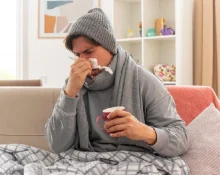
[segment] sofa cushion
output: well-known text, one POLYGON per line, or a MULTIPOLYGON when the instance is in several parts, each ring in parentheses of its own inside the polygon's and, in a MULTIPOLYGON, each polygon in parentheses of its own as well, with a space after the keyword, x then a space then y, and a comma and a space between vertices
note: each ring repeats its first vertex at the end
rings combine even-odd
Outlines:
POLYGON ((38 87, 0 87, 0 144, 4 144, 15 143, 25 144, 48 150, 49 150, 48 145, 44 136, 44 128, 46 123, 48 119, 51 115, 55 104, 59 95, 61 88, 54 88, 50 87, 46 88, 38 87))
POLYGON ((207 86, 166 86, 168 90, 175 100, 177 111, 181 118, 185 121, 186 125, 187 125, 212 103, 214 104, 216 108, 220 110, 220 102, 212 88, 207 86))
POLYGON ((193 120, 187 127, 190 142, 188 151, 183 155, 181 156, 182 158, 186 163, 189 167, 192 175, 205 174, 220 174, 220 168, 219 164, 220 150, 220 112, 216 109, 214 105, 213 104, 208 107, 193 120))

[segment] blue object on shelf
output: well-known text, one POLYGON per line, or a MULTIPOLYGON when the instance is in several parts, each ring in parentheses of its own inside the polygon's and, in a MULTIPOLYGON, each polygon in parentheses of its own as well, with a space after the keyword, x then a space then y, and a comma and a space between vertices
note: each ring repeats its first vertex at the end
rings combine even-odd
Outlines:
POLYGON ((155 28, 149 28, 147 32, 147 36, 149 37, 152 36, 156 36, 156 32, 155 28))

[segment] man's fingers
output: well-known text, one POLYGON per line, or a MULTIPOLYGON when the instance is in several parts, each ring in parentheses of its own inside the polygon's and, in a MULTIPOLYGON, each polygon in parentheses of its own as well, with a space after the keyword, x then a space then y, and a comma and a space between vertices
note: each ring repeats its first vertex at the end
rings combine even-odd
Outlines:
POLYGON ((86 69, 90 69, 88 70, 92 71, 91 66, 86 65, 88 64, 83 64, 80 68, 78 67, 72 67, 73 72, 80 74, 86 70, 86 69))
POLYGON ((92 66, 91 63, 90 63, 86 61, 82 62, 81 62, 75 66, 79 67, 77 68, 83 68, 81 67, 85 66, 92 70, 92 66))
POLYGON ((113 133, 125 130, 126 128, 126 124, 117 124, 119 125, 115 125, 111 127, 108 129, 105 130, 109 133, 113 133))
POLYGON ((122 137, 126 137, 127 136, 127 132, 124 130, 119 132, 114 133, 110 133, 110 136, 115 138, 122 137))
POLYGON ((116 110, 112 112, 108 115, 108 119, 110 120, 116 117, 125 117, 129 115, 130 115, 130 113, 122 110, 116 110))
POLYGON ((91 74, 92 70, 91 72, 91 69, 87 69, 89 68, 86 69, 82 72, 83 76, 84 77, 85 77, 90 74, 91 74))
POLYGON ((92 67, 91 63, 87 60, 80 60, 80 61, 75 63, 71 65, 71 69, 73 67, 81 68, 83 65, 86 65, 92 69, 92 67))
POLYGON ((119 118, 115 118, 106 122, 105 123, 105 127, 104 125, 105 129, 108 129, 116 125, 125 124, 126 123, 126 119, 123 117, 117 117, 119 118))

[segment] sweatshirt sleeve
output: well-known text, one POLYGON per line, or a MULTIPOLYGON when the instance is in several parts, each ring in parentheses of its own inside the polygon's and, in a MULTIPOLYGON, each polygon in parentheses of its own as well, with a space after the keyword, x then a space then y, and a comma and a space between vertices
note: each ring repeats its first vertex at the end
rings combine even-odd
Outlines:
MULTIPOLYGON (((151 73, 145 71, 144 76, 144 82, 141 87, 143 92, 142 95, 144 105, 145 115, 145 124, 155 129, 157 137, 157 140, 155 144, 151 146, 155 153, 165 156, 177 156, 185 153, 188 148, 189 143, 185 123, 180 117, 177 113, 175 103, 172 97, 169 93, 164 85, 151 73)), ((150 147, 144 142, 142 143, 147 147, 150 147)))
POLYGON ((61 91, 60 95, 53 110, 52 116, 49 118, 45 126, 45 136, 50 148, 53 152, 58 153, 65 151, 73 145, 75 137, 76 129, 76 110, 78 99, 80 97, 72 98, 69 97, 65 94, 64 87, 61 91))

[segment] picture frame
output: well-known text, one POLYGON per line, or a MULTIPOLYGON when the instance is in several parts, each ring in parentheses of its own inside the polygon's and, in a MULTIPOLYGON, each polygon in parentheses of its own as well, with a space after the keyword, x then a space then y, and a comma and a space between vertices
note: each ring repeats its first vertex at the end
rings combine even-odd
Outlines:
POLYGON ((71 27, 78 18, 84 14, 85 14, 91 9, 96 7, 100 8, 100 0, 38 0, 38 38, 41 39, 61 39, 66 37, 71 28, 71 27))

